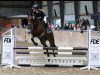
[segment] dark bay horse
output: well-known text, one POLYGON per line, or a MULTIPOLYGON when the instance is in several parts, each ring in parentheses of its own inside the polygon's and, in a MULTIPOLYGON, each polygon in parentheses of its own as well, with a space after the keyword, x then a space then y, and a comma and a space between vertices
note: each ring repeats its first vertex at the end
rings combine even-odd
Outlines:
MULTIPOLYGON (((33 44, 37 46, 38 44, 38 43, 34 41, 34 37, 37 37, 40 41, 43 46, 44 47, 48 47, 46 43, 46 41, 49 41, 50 47, 56 47, 54 39, 54 36, 52 30, 48 33, 47 34, 46 28, 45 28, 43 23, 41 22, 39 18, 34 15, 36 14, 31 13, 27 13, 28 17, 27 19, 28 21, 28 25, 32 35, 31 42, 32 40, 33 44), (34 16, 34 20, 33 18, 34 16)), ((46 49, 47 51, 48 53, 48 49, 46 49)), ((54 56, 55 58, 55 54, 53 54, 54 56)), ((48 56, 50 55, 48 54, 47 54, 48 56)), ((54 50, 53 51, 54 53, 54 50)))

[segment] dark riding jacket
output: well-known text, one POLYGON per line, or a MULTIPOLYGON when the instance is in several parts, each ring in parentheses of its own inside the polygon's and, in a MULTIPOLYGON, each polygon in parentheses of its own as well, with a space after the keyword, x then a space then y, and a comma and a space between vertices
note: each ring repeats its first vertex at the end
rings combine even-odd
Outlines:
POLYGON ((40 20, 43 21, 44 21, 44 17, 47 15, 41 10, 38 10, 38 13, 34 12, 33 13, 38 17, 40 17, 40 20))
POLYGON ((46 29, 48 28, 48 24, 46 22, 45 24, 44 18, 46 15, 43 10, 39 9, 38 8, 38 13, 35 12, 37 11, 33 12, 36 16, 36 17, 40 17, 40 20, 43 24, 46 29))

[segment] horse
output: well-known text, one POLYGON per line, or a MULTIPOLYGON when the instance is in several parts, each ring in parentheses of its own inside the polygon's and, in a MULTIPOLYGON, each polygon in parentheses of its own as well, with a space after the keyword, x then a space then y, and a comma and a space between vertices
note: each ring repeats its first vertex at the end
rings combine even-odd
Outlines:
MULTIPOLYGON (((35 14, 31 13, 28 13, 27 11, 28 18, 27 16, 28 26, 29 30, 30 29, 32 37, 31 40, 32 41, 34 45, 38 46, 38 43, 34 41, 34 37, 37 37, 40 41, 43 46, 44 47, 48 47, 46 43, 46 41, 49 41, 50 47, 56 47, 54 37, 52 30, 51 29, 49 33, 47 33, 46 28, 45 28, 43 23, 40 21, 39 16, 38 18, 35 14), (33 18, 34 16, 34 20, 33 18)), ((48 52, 48 49, 45 50, 48 52)), ((49 57, 49 54, 46 55, 49 57)), ((55 54, 52 55, 55 57, 55 54)), ((53 50, 52 50, 53 52, 55 51, 53 50)))

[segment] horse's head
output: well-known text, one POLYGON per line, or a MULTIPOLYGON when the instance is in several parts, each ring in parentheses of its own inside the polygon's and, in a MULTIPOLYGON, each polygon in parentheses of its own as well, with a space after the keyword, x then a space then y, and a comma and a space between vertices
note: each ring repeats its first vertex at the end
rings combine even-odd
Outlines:
POLYGON ((35 23, 40 21, 39 17, 37 17, 34 13, 30 12, 32 13, 27 13, 28 17, 27 20, 28 18, 28 25, 32 24, 33 23, 33 19, 35 23))
POLYGON ((32 13, 27 13, 27 17, 28 25, 28 29, 34 29, 32 28, 36 29, 37 27, 37 26, 41 25, 41 23, 40 18, 35 15, 37 14, 35 14, 31 12, 32 13))
POLYGON ((28 25, 28 29, 31 29, 33 26, 33 16, 32 12, 30 13, 27 12, 27 19, 28 25))

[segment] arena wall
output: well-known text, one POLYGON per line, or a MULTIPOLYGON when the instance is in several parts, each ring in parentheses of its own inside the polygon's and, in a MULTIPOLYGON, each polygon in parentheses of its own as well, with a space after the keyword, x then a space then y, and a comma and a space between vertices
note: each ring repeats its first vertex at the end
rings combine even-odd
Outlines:
MULTIPOLYGON (((88 37, 87 34, 88 36, 87 32, 84 32, 83 34, 79 32, 67 31, 53 31, 54 35, 55 43, 57 46, 68 47, 88 47, 88 37)), ((18 41, 25 42, 26 41, 28 43, 32 43, 31 40, 31 34, 29 34, 25 33, 26 29, 21 29, 17 28, 16 31, 17 29, 16 34, 16 40, 18 41)), ((36 40, 39 44, 40 45, 41 45, 39 40, 36 38, 35 37, 35 42, 36 40)), ((98 32, 93 32, 94 35, 98 34, 96 33, 98 32)), ((47 40, 48 46, 49 44, 47 40)))

